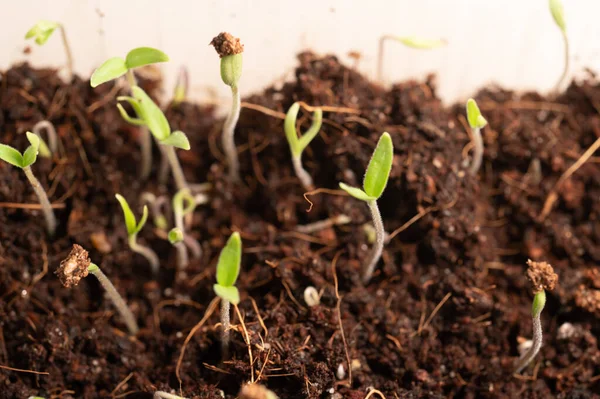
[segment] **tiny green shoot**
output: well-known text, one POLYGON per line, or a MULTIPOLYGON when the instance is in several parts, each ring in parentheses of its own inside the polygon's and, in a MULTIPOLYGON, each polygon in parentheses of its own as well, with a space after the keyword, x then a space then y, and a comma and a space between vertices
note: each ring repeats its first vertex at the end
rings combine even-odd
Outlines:
POLYGON ((427 50, 439 48, 444 46, 448 43, 442 39, 432 39, 420 38, 412 36, 408 36, 382 35, 379 40, 379 44, 377 66, 377 81, 382 83, 383 75, 384 42, 388 40, 396 41, 410 48, 414 49, 427 50))
POLYGON ((231 88, 232 94, 232 103, 230 112, 224 124, 222 134, 222 144, 229 167, 229 181, 236 182, 240 180, 239 169, 239 161, 234 139, 235 128, 239 117, 241 106, 241 100, 238 85, 242 72, 242 54, 244 49, 239 39, 226 32, 222 32, 211 41, 210 45, 213 45, 220 57, 220 69, 222 81, 231 88))
POLYGON ((560 90, 567 76, 569 67, 569 43, 567 34, 566 25, 564 14, 564 9, 563 5, 562 0, 549 0, 549 7, 550 11, 555 23, 559 29, 561 33, 563 39, 564 45, 564 62, 563 71, 558 81, 555 86, 554 91, 557 95, 560 90))
POLYGON ((234 232, 230 237, 222 250, 218 259, 216 274, 216 279, 217 283, 212 286, 217 296, 221 297, 221 322, 223 330, 222 335, 222 349, 223 359, 228 358, 230 319, 230 304, 236 305, 240 302, 239 292, 235 284, 239 274, 241 265, 242 243, 239 232, 234 232))
POLYGON ((128 236, 128 243, 132 251, 133 251, 145 257, 148 261, 154 274, 158 274, 160 261, 155 252, 150 248, 142 245, 137 242, 137 235, 146 223, 148 215, 148 209, 146 205, 144 206, 142 216, 139 222, 137 222, 134 214, 125 198, 121 194, 116 194, 116 198, 120 204, 123 212, 128 236))
POLYGON ((57 153, 58 142, 56 130, 54 126, 50 121, 46 120, 42 120, 33 126, 32 130, 40 139, 39 151, 39 155, 45 158, 52 158, 53 154, 57 153), (45 130, 48 137, 48 141, 49 145, 47 145, 41 136, 41 132, 45 130))
POLYGON ((185 66, 181 66, 179 72, 174 90, 172 102, 173 105, 178 105, 182 103, 186 100, 188 94, 189 88, 189 75, 188 70, 185 66))
POLYGON ((355 198, 366 202, 371 212, 373 222, 376 232, 376 242, 365 266, 362 277, 363 284, 367 284, 370 280, 383 251, 385 236, 385 232, 383 223, 377 202, 385 190, 391 169, 393 160, 393 145, 391 137, 388 132, 384 132, 380 138, 369 163, 363 181, 363 189, 346 185, 345 183, 339 183, 339 187, 355 198))
POLYGON ((178 270, 184 270, 187 266, 189 262, 189 258, 187 250, 189 246, 196 258, 201 257, 201 248, 199 243, 192 237, 185 233, 184 216, 192 214, 197 205, 196 201, 189 188, 185 188, 177 192, 173 197, 172 204, 174 216, 175 226, 168 234, 168 238, 171 244, 175 246, 178 252, 178 270))
POLYGON ((53 237, 56 229, 57 221, 46 193, 42 186, 31 170, 31 165, 36 161, 40 145, 40 140, 38 136, 31 132, 26 132, 27 138, 30 144, 28 148, 22 153, 10 146, 4 144, 0 144, 0 159, 12 165, 22 169, 33 188, 39 200, 45 218, 48 234, 53 237))
POLYGON ((167 197, 163 196, 156 197, 153 193, 147 192, 143 192, 140 198, 141 201, 146 203, 149 205, 150 209, 153 219, 154 226, 159 230, 166 231, 168 227, 168 221, 166 215, 165 217, 166 212, 163 212, 163 207, 166 207, 168 204, 167 197))
POLYGON ((483 139, 481 133, 481 129, 487 125, 487 120, 482 116, 478 106, 474 99, 471 98, 467 100, 466 107, 467 118, 471 131, 471 136, 474 148, 473 160, 471 161, 470 172, 472 175, 476 175, 482 163, 483 158, 484 146, 483 139))
POLYGON ((66 55, 67 63, 68 81, 71 82, 73 75, 73 59, 71 49, 67 39, 65 30, 63 25, 57 22, 45 20, 39 20, 26 34, 24 39, 29 39, 34 38, 37 45, 44 45, 56 29, 60 30, 62 40, 66 55))
POLYGON ((296 129, 296 121, 300 106, 299 102, 295 102, 289 109, 286 115, 284 123, 284 131, 290 147, 294 169, 297 176, 301 182, 305 190, 309 191, 314 189, 312 178, 308 172, 303 168, 301 159, 303 151, 318 134, 322 124, 322 110, 318 107, 313 114, 313 121, 311 127, 299 138, 296 129))
POLYGON ((125 59, 118 57, 114 57, 107 60, 99 67, 95 70, 90 79, 90 85, 94 88, 101 84, 114 80, 128 73, 127 79, 131 87, 138 85, 133 74, 133 69, 147 65, 169 61, 169 57, 163 52, 157 49, 148 47, 140 47, 132 50, 126 55, 125 59))

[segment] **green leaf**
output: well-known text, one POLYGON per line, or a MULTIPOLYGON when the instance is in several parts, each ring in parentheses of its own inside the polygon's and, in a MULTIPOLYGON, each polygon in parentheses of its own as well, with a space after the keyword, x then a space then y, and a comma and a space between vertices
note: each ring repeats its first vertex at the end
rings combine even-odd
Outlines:
POLYGON ((284 131, 290 147, 293 156, 299 156, 302 151, 300 148, 296 128, 296 121, 300 106, 298 102, 294 102, 286 114, 284 122, 284 131))
POLYGON ((169 137, 171 133, 170 127, 164 114, 154 101, 138 86, 132 87, 132 92, 134 96, 138 101, 140 114, 138 115, 146 124, 153 135, 161 142, 169 137))
POLYGON ((566 34, 566 25, 564 17, 564 8, 561 0, 549 0, 549 7, 553 18, 556 24, 562 32, 566 34))
POLYGON ((38 136, 40 138, 39 147, 39 155, 45 158, 50 158, 52 157, 52 153, 49 148, 45 142, 42 138, 38 136))
MULTIPOLYGON (((136 219, 128 203, 124 197, 120 194, 116 194, 115 196, 121 206, 123 213, 127 230, 128 236, 130 236, 137 233, 136 228, 137 228, 136 223, 136 219)), ((147 214, 147 208, 146 211, 147 214)))
POLYGON ((129 115, 121 104, 117 103, 116 105, 122 118, 128 123, 140 126, 142 125, 146 125, 145 121, 142 120, 138 118, 133 118, 129 115))
POLYGON ((23 154, 23 161, 22 166, 23 168, 27 167, 31 165, 36 161, 38 153, 39 153, 40 139, 37 135, 31 132, 26 132, 27 139, 30 143, 30 145, 23 154))
POLYGON ((364 192, 371 197, 378 199, 382 194, 386 187, 392 165, 393 157, 393 144, 389 133, 384 132, 380 138, 372 156, 366 171, 363 183, 364 192))
POLYGON ((126 61, 119 57, 113 57, 104 62, 100 67, 95 70, 90 79, 90 85, 94 88, 101 84, 118 78, 126 73, 128 69, 125 62, 126 61))
POLYGON ((227 301, 235 305, 239 304, 240 300, 238 288, 234 286, 223 286, 218 284, 214 284, 213 287, 216 295, 222 299, 227 301))
POLYGON ((188 139, 186 135, 181 131, 174 131, 165 139, 161 141, 161 144, 168 145, 178 148, 186 150, 190 150, 190 144, 188 139))
POLYGON ((241 260, 242 244, 240 236, 238 232, 234 232, 230 237, 221 252, 218 260, 216 278, 218 284, 225 287, 229 287, 234 286, 235 283, 239 274, 241 260))
POLYGON ((378 198, 372 197, 370 196, 361 189, 359 188, 350 186, 340 181, 339 186, 339 187, 353 197, 360 200, 367 202, 368 201, 375 200, 378 198))
POLYGON ((444 39, 426 39, 409 36, 410 37, 392 37, 396 40, 409 47, 416 49, 433 49, 445 46, 447 43, 444 39))
POLYGON ((44 20, 40 20, 25 34, 25 39, 35 38, 35 42, 39 45, 44 45, 56 28, 57 28, 61 25, 56 22, 44 20))
POLYGON ((299 142, 300 152, 303 152, 304 150, 317 135, 319 133, 322 123, 322 110, 319 108, 313 112, 313 121, 310 128, 300 137, 299 142))
POLYGON ((236 87, 238 83, 242 73, 242 54, 240 53, 238 54, 228 55, 221 58, 220 63, 220 70, 222 79, 225 84, 231 87, 236 87))
POLYGON ((4 144, 0 144, 0 159, 14 166, 21 168, 23 167, 23 156, 19 151, 12 147, 4 144))
POLYGON ((478 106, 474 99, 470 98, 467 102, 466 106, 467 118, 469 124, 471 128, 481 128, 486 127, 487 123, 486 119, 482 116, 478 106))
POLYGON ((544 290, 541 291, 535 294, 532 306, 532 316, 535 317, 539 317, 545 305, 546 301, 546 295, 544 290))
POLYGON ((168 235, 168 239, 171 244, 175 244, 180 242, 184 240, 184 235, 180 228, 174 228, 169 231, 168 235))
POLYGON ((169 61, 169 57, 163 52, 157 49, 148 47, 140 47, 132 50, 127 54, 125 62, 127 68, 131 69, 151 64, 169 61))
POLYGON ((147 205, 144 205, 142 216, 140 220, 137 224, 135 231, 136 234, 139 233, 145 224, 148 218, 148 209, 147 205))

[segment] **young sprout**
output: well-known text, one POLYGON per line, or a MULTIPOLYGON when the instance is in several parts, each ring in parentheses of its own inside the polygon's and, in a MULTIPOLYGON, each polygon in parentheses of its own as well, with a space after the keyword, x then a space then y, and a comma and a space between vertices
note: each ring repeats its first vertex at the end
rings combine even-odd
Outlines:
POLYGON ((296 121, 300 106, 296 101, 287 112, 284 124, 284 130, 291 150, 294 169, 297 176, 300 180, 305 190, 309 191, 314 189, 312 178, 303 167, 301 159, 303 151, 317 135, 321 127, 322 121, 322 110, 318 107, 313 114, 313 123, 307 132, 299 138, 296 129, 296 121))
POLYGON ((97 265, 91 262, 88 252, 79 245, 74 244, 72 249, 68 256, 61 262, 59 267, 55 272, 64 287, 69 288, 78 284, 81 279, 85 277, 90 273, 95 276, 103 287, 117 309, 124 321, 129 331, 130 335, 135 335, 139 329, 137 323, 133 314, 114 286, 97 265))
POLYGON ((146 126, 155 138, 163 147, 166 153, 178 191, 187 188, 187 183, 175 151, 175 147, 186 150, 190 150, 190 144, 185 134, 181 131, 172 131, 168 122, 163 112, 153 100, 139 86, 133 86, 132 91, 133 97, 125 96, 121 96, 116 99, 119 101, 125 101, 129 103, 136 113, 137 117, 130 117, 121 104, 117 104, 121 116, 129 123, 140 126, 146 126))
POLYGON ((67 59, 67 70, 69 83, 72 79, 73 75, 73 59, 71 49, 67 39, 65 29, 63 25, 57 22, 44 20, 40 20, 25 34, 25 39, 35 38, 36 45, 44 45, 52 34, 57 28, 60 30, 61 36, 67 59))
POLYGON ((323 220, 304 225, 300 225, 296 226, 295 231, 306 234, 311 234, 331 227, 335 225, 344 225, 350 223, 351 221, 350 217, 346 215, 342 214, 323 220))
POLYGON ((128 243, 131 250, 145 257, 150 264, 152 271, 155 275, 158 274, 160 261, 155 252, 150 248, 137 243, 137 235, 146 223, 148 215, 148 209, 146 204, 143 209, 142 217, 138 223, 129 205, 124 197, 117 193, 115 196, 122 208, 128 235, 128 243))
POLYGON ((566 26, 564 15, 564 8, 561 0, 549 0, 549 5, 550 11, 555 22, 558 28, 560 29, 564 44, 564 62, 563 71, 554 89, 555 93, 558 93, 563 83, 567 76, 569 67, 569 44, 567 35, 566 26))
POLYGON ((242 247, 242 242, 238 232, 234 232, 230 237, 222 250, 218 259, 216 275, 217 284, 214 284, 213 288, 217 296, 221 297, 221 322, 223 330, 222 333, 222 351, 223 359, 228 358, 230 319, 230 304, 236 305, 240 302, 239 292, 235 284, 240 271, 242 247))
POLYGON ((222 144, 229 167, 229 177, 231 181, 235 182, 240 180, 238 154, 235 146, 234 137, 235 128, 239 117, 241 105, 240 95, 238 87, 238 83, 242 72, 242 58, 243 46, 239 39, 226 32, 222 32, 211 41, 210 45, 213 45, 220 58, 220 70, 222 81, 231 88, 232 94, 232 103, 231 110, 223 126, 222 139, 222 144))
POLYGON ((39 200, 45 219, 48 233, 50 236, 54 235, 56 229, 57 221, 45 191, 40 183, 34 175, 31 169, 31 165, 36 161, 40 145, 40 140, 38 136, 30 132, 26 132, 27 138, 30 143, 30 145, 22 154, 14 148, 4 144, 0 144, 0 159, 12 165, 22 169, 33 188, 39 200))
POLYGON ((174 90, 172 102, 173 105, 178 105, 186 100, 189 89, 189 75, 187 67, 181 65, 179 72, 174 90))
POLYGON ((166 215, 165 217, 166 212, 163 212, 163 208, 167 207, 168 203, 167 198, 163 196, 156 197, 153 193, 148 192, 144 192, 141 196, 140 200, 146 203, 150 206, 150 210, 153 216, 153 222, 155 227, 160 230, 166 231, 168 227, 168 221, 166 215))
POLYGON ((416 49, 427 50, 433 49, 445 46, 448 43, 442 39, 427 39, 408 36, 404 37, 392 35, 382 35, 379 40, 379 44, 377 66, 377 81, 382 83, 383 75, 384 44, 386 40, 391 40, 399 42, 410 48, 416 49))
POLYGON ((57 138, 57 134, 54 125, 50 122, 46 120, 42 120, 33 126, 32 130, 40 139, 39 155, 46 158, 50 158, 57 153, 58 142, 57 138), (44 129, 47 132, 49 147, 41 137, 41 133, 44 129))
POLYGON ((386 187, 392 165, 393 157, 393 144, 390 135, 385 131, 380 138, 369 163, 363 181, 363 189, 349 186, 344 183, 339 183, 339 187, 355 198, 366 202, 370 210, 372 217, 376 233, 376 242, 369 257, 363 272, 362 279, 363 283, 367 284, 370 280, 383 251, 385 236, 385 232, 383 222, 378 208, 377 201, 381 196, 386 187))
POLYGON ((474 153, 470 168, 470 172, 472 175, 476 175, 482 163, 484 147, 483 140, 481 134, 481 129, 487 125, 487 120, 482 116, 478 106, 474 99, 470 98, 466 104, 467 119, 470 127, 471 127, 472 139, 474 147, 474 153))
POLYGON ((187 247, 193 252, 195 258, 201 257, 201 248, 199 243, 192 237, 185 234, 184 216, 192 213, 197 205, 195 200, 188 188, 178 191, 174 196, 172 202, 174 216, 175 226, 168 234, 168 239, 176 248, 178 252, 178 269, 182 270, 186 268, 189 262, 187 247))
POLYGON ((532 308, 533 328, 533 335, 532 344, 528 351, 520 357, 516 365, 515 374, 520 373, 535 357, 541 348, 542 344, 542 329, 540 316, 545 305, 546 299, 545 290, 553 290, 558 282, 558 277, 555 273, 551 265, 545 262, 536 262, 528 260, 528 269, 527 274, 533 288, 534 296, 532 308))

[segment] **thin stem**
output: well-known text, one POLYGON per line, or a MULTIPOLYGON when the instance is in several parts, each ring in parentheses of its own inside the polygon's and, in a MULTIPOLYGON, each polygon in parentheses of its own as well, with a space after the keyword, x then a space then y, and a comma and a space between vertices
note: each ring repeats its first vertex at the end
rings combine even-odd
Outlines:
POLYGON ((186 247, 189 248, 192 253, 193 258, 196 259, 200 258, 202 255, 202 250, 201 246, 196 239, 195 239, 189 235, 185 234, 184 237, 183 241, 186 247))
POLYGON ((133 94, 131 89, 136 86, 137 86, 137 81, 134 74, 132 69, 128 69, 126 76, 127 81, 130 87, 130 91, 132 96, 133 96, 133 94))
POLYGON ((295 229, 295 231, 306 234, 309 234, 326 229, 335 225, 341 225, 349 223, 352 220, 346 215, 342 214, 337 216, 323 220, 304 225, 298 225, 295 229))
POLYGON ((559 94, 562 86, 566 78, 568 73, 570 60, 569 59, 569 45, 568 38, 566 32, 561 30, 563 38, 564 44, 564 59, 565 57, 564 67, 563 71, 554 89, 555 96, 559 94))
POLYGON ((153 399, 187 399, 187 398, 172 394, 162 391, 156 391, 154 394, 153 399))
POLYGON ((61 24, 58 26, 60 27, 61 37, 65 50, 67 61, 68 81, 71 82, 73 77, 73 60, 71 48, 69 44, 64 26, 61 24))
POLYGON ((98 266, 91 262, 88 271, 96 277, 107 293, 123 319, 129 331, 130 335, 134 335, 138 333, 139 328, 133 314, 119 293, 111 282, 98 266))
POLYGON ((390 38, 390 36, 388 35, 384 35, 380 37, 379 42, 377 61, 377 74, 376 78, 378 83, 383 84, 383 66, 384 48, 384 44, 386 39, 390 38))
POLYGON ((159 145, 159 148, 161 153, 161 157, 159 169, 158 174, 158 181, 160 185, 166 185, 170 169, 168 157, 166 153, 166 149, 165 146, 159 145))
POLYGON ((230 325, 230 302, 224 299, 221 299, 221 311, 222 337, 222 360, 228 359, 229 355, 230 325))
POLYGON ((158 257, 154 251, 148 247, 137 243, 137 234, 132 234, 134 235, 129 236, 128 241, 131 250, 145 257, 148 261, 151 267, 153 274, 156 275, 158 274, 160 262, 158 257))
POLYGON ((23 170, 27 178, 31 184, 37 196, 39 201, 45 218, 48 234, 53 237, 56 229, 57 221, 45 191, 36 177, 34 176, 30 166, 26 166, 23 170))
POLYGON ((301 155, 297 156, 292 156, 292 159, 295 172, 305 190, 310 191, 314 189, 312 177, 310 175, 303 167, 301 160, 301 155))
MULTIPOLYGON (((533 332, 532 345, 526 353, 518 360, 515 371, 516 374, 520 373, 534 358, 542 347, 543 336, 541 322, 541 313, 544 306, 542 302, 542 304, 532 316, 533 326, 533 332)), ((541 295, 545 304, 545 293, 546 292, 542 291, 538 293, 534 299, 534 306, 535 306, 537 295, 541 295)))
POLYGON ((50 121, 46 120, 42 120, 37 123, 33 126, 32 131, 41 138, 41 131, 46 130, 48 141, 49 148, 52 153, 52 155, 56 154, 58 145, 57 135, 56 130, 54 126, 50 121))
POLYGON ((189 257, 187 252, 187 248, 184 242, 179 242, 174 244, 174 245, 177 250, 178 257, 177 258, 177 266, 178 270, 183 270, 188 267, 187 266, 189 262, 189 257))
POLYGON ((149 130, 146 126, 140 126, 140 143, 142 158, 142 162, 140 174, 140 178, 145 181, 150 175, 152 167, 152 143, 151 134, 149 130))
POLYGON ((237 86, 231 86, 232 94, 232 106, 231 111, 224 124, 222 136, 222 144, 229 167, 229 179, 234 182, 240 181, 239 168, 239 163, 237 151, 235 146, 234 135, 236 125, 239 118, 241 103, 240 95, 237 86))
POLYGON ((165 150, 172 174, 176 184, 177 191, 184 189, 188 187, 184 174, 176 154, 174 146, 165 145, 165 150))
POLYGON ((472 128, 472 138, 474 146, 474 150, 472 162, 470 167, 470 171, 471 175, 476 175, 482 163, 483 153, 484 149, 483 144, 483 140, 481 134, 481 128, 472 128))
POLYGON ((384 225, 381 216, 376 200, 371 200, 366 202, 370 209, 376 234, 376 241, 371 253, 366 267, 365 267, 362 280, 364 284, 367 284, 370 280, 377 264, 382 255, 385 237, 384 225))

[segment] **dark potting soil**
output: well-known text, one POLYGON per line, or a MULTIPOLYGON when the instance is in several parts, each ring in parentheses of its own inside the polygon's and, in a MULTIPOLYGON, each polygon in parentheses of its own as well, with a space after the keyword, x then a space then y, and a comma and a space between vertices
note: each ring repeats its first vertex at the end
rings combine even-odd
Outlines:
MULTIPOLYGON (((129 250, 122 212, 113 195, 121 193, 139 216, 143 191, 172 196, 174 189, 158 181, 159 149, 150 181, 139 180, 138 128, 123 122, 115 106, 116 90, 109 83, 94 89, 78 78, 70 86, 60 81, 54 71, 19 65, 2 74, 0 93, 1 142, 25 148, 25 131, 44 118, 57 126, 61 147, 52 160, 40 158, 32 168, 56 206, 59 228, 54 238, 48 238, 35 196, 20 169, 0 163, 0 398, 26 398, 31 395, 59 398, 149 398, 157 388, 199 398, 235 398, 242 384, 254 379, 284 398, 365 398, 371 386, 390 398, 590 398, 600 391, 600 270, 600 159, 593 156, 558 187, 558 197, 543 219, 543 205, 559 179, 600 135, 600 87, 593 80, 573 85, 555 100, 531 93, 520 96, 494 87, 475 96, 490 125, 483 130, 485 149, 483 168, 476 177, 468 174, 469 140, 463 105, 445 108, 436 96, 434 80, 404 82, 387 91, 332 58, 303 53, 293 81, 247 98, 236 132, 243 184, 228 184, 220 143, 221 122, 209 108, 186 103, 166 109, 171 125, 188 133, 193 150, 178 152, 189 182, 210 182, 209 202, 196 208, 190 232, 202 245, 202 258, 192 260, 184 272, 176 273, 176 251, 149 221, 138 239, 153 248, 162 260, 159 276, 153 276, 145 259, 129 250), (389 131, 396 149, 390 182, 379 203, 390 239, 372 281, 364 287, 359 274, 369 249, 367 205, 334 190, 311 195, 312 211, 293 172, 282 116, 294 100, 325 107, 323 129, 304 154, 304 164, 318 187, 336 190, 339 180, 358 186, 380 133, 389 131), (242 272, 238 282, 242 300, 239 307, 251 346, 236 313, 232 311, 231 357, 221 360, 219 308, 210 314, 216 259, 229 234, 240 230, 244 244, 242 272), (526 259, 549 261, 560 276, 558 288, 550 293, 542 317, 545 344, 523 378, 512 375, 520 341, 531 338, 531 291, 526 276, 526 259), (88 276, 76 287, 64 289, 53 272, 75 243, 82 245, 124 296, 142 328, 135 338, 128 336, 125 325, 95 279, 88 276), (352 222, 309 234, 296 232, 296 227, 343 214, 352 222), (309 308, 302 294, 309 285, 322 292, 320 305, 309 308), (209 316, 188 341, 179 369, 177 363, 188 334, 208 312, 209 316)), ((310 125, 310 111, 298 116, 303 129, 310 125)), ((158 85, 144 82, 150 92, 158 85)))

